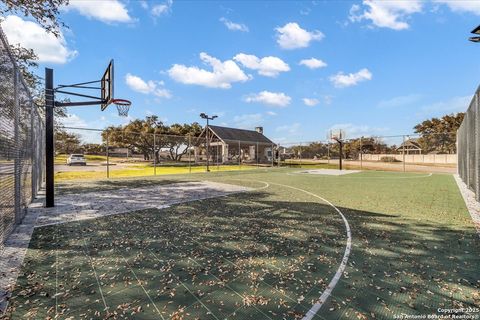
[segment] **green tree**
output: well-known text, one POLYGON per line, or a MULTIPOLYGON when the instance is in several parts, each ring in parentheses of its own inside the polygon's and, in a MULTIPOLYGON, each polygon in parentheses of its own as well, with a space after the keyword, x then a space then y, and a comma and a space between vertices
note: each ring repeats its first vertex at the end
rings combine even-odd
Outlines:
POLYGON ((0 15, 4 16, 8 14, 19 14, 31 17, 41 26, 46 30, 58 37, 61 35, 59 31, 61 27, 65 27, 65 24, 58 18, 60 13, 60 7, 68 5, 68 0, 2 0, 2 5, 0 7, 0 15))
MULTIPOLYGON (((8 14, 19 14, 31 17, 48 32, 50 32, 59 38, 60 35, 59 29, 67 26, 58 19, 60 6, 68 5, 68 0, 1 0, 0 13, 2 17, 8 14)), ((10 46, 10 50, 17 64, 36 105, 44 105, 44 88, 40 78, 35 72, 35 69, 38 68, 38 57, 32 49, 27 49, 17 44, 10 46)), ((67 116, 65 108, 55 108, 55 115, 57 123, 59 119, 67 116)), ((10 71, 4 74, 11 75, 10 71)))
POLYGON ((144 160, 151 160, 153 154, 158 162, 159 160, 159 152, 161 148, 165 146, 161 140, 154 141, 154 134, 161 134, 168 130, 165 125, 160 121, 157 116, 153 115, 151 116, 147 116, 144 120, 136 119, 123 126, 110 126, 102 132, 102 138, 105 143, 107 142, 107 135, 109 146, 123 147, 128 148, 133 151, 139 152, 144 155, 144 160))
POLYGON ((170 158, 175 161, 181 161, 182 157, 187 153, 191 146, 194 142, 192 138, 194 137, 198 137, 202 131, 202 127, 196 122, 190 124, 174 124, 167 128, 165 133, 168 135, 163 135, 159 138, 165 141, 164 145, 169 149, 170 158))
POLYGON ((459 113, 453 114, 446 115, 440 118, 432 118, 424 121, 414 127, 416 133, 420 134, 418 141, 424 153, 445 153, 450 154, 456 152, 456 132, 460 126, 464 118, 465 113, 459 113))
POLYGON ((81 146, 80 136, 77 134, 69 133, 66 131, 60 129, 56 131, 55 140, 55 147, 56 153, 63 154, 69 154, 82 151, 81 146))
POLYGON ((105 145, 101 144, 90 143, 88 144, 82 144, 81 148, 85 154, 98 155, 105 154, 105 145))

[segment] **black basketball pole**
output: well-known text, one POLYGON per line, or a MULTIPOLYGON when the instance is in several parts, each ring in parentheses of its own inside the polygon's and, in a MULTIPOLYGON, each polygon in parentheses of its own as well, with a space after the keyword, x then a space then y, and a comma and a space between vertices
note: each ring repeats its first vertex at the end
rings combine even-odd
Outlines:
POLYGON ((45 207, 54 207, 54 100, 53 73, 53 69, 45 68, 45 136, 46 168, 45 172, 46 176, 46 200, 45 207))

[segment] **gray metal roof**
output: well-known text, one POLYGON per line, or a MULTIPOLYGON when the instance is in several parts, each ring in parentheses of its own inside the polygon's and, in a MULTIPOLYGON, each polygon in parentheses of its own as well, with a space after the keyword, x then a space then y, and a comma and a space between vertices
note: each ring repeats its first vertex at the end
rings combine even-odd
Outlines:
POLYGON ((251 142, 255 142, 269 144, 273 144, 273 142, 262 134, 254 130, 249 130, 216 126, 210 125, 209 128, 221 139, 225 141, 234 141, 251 142))

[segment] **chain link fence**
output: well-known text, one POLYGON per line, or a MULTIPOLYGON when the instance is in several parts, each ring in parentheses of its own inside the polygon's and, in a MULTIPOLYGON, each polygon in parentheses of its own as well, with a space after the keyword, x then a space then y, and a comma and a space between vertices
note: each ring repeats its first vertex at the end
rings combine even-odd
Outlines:
POLYGON ((466 111, 464 119, 458 131, 458 137, 457 141, 458 147, 458 173, 460 177, 468 187, 470 189, 475 192, 476 200, 480 202, 480 183, 479 176, 480 170, 479 166, 480 156, 480 131, 479 124, 480 118, 479 102, 480 88, 478 88, 473 98, 467 111, 466 111))
POLYGON ((456 172, 456 133, 448 133, 424 135, 413 134, 409 135, 360 137, 343 140, 342 151, 338 142, 324 140, 320 141, 269 143, 259 141, 221 140, 213 136, 209 138, 192 136, 180 136, 157 133, 139 133, 126 130, 110 131, 106 130, 68 127, 57 127, 55 139, 55 167, 56 181, 150 176, 169 174, 186 174, 198 172, 242 170, 272 167, 313 168, 338 168, 341 154, 344 169, 381 170, 407 172, 441 172, 452 173, 456 172))
POLYGON ((294 167, 312 167, 323 165, 330 168, 338 168, 340 164, 340 154, 342 159, 343 168, 348 169, 397 171, 404 172, 436 172, 455 173, 457 164, 456 143, 456 133, 446 133, 381 136, 361 136, 343 140, 341 146, 338 142, 327 140, 304 142, 288 142, 280 143, 278 148, 280 165, 294 167))
POLYGON ((96 179, 147 176, 167 174, 186 174, 198 172, 213 171, 227 171, 263 168, 275 165, 275 152, 277 148, 276 144, 257 141, 227 140, 221 140, 213 136, 207 138, 188 135, 183 136, 157 133, 140 133, 129 131, 112 131, 96 129, 68 127, 57 127, 55 131, 55 167, 56 181, 83 179, 96 179))
POLYGON ((1 195, 0 206, 0 250, 2 250, 5 239, 22 220, 26 212, 26 208, 37 194, 43 180, 44 138, 44 126, 40 110, 34 103, 29 90, 13 57, 8 43, 4 34, 0 29, 0 142, 0 191, 1 195))

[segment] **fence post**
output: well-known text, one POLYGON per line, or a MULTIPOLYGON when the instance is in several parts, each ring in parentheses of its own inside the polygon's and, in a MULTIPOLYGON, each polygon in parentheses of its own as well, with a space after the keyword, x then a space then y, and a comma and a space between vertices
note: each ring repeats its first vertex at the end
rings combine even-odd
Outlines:
POLYGON ((189 167, 189 173, 191 173, 191 137, 189 134, 188 139, 188 148, 189 148, 188 152, 189 158, 188 157, 189 161, 188 159, 189 167))
POLYGON ((327 140, 327 164, 330 164, 330 144, 327 140))
POLYGON ((35 143, 36 132, 35 132, 34 109, 34 105, 32 101, 30 101, 30 142, 31 174, 31 197, 30 201, 33 201, 37 194, 37 169, 36 171, 37 164, 36 153, 37 147, 35 143))
POLYGON ((107 174, 107 178, 111 177, 110 176, 109 171, 109 137, 108 132, 107 130, 106 139, 106 164, 107 174))
POLYGON ((475 188, 475 197, 477 201, 480 201, 480 166, 479 162, 480 158, 480 132, 479 128, 478 121, 480 121, 479 108, 479 95, 478 90, 475 95, 475 106, 474 110, 475 114, 474 131, 475 138, 474 139, 475 160, 474 162, 476 167, 475 170, 475 176, 474 180, 475 188))
POLYGON ((273 169, 274 166, 274 155, 275 157, 274 149, 274 145, 272 142, 271 149, 271 163, 273 169))
POLYGON ((259 166, 259 151, 258 140, 256 143, 256 160, 257 170, 259 166))
POLYGON ((362 170, 363 168, 363 137, 360 137, 360 166, 362 170))
POLYGON ((153 133, 153 151, 154 149, 153 156, 154 172, 154 176, 156 176, 156 135, 157 134, 153 133))
POLYGON ((15 222, 16 224, 20 223, 21 209, 21 183, 20 160, 21 152, 19 127, 20 123, 20 108, 18 94, 18 71, 16 67, 14 67, 14 79, 13 77, 14 85, 13 91, 14 97, 14 140, 15 146, 14 169, 14 192, 15 198, 14 202, 15 222))
POLYGON ((238 144, 238 150, 239 154, 238 155, 239 169, 241 169, 241 142, 239 139, 238 144))
POLYGON ((219 147, 218 143, 217 141, 216 150, 216 162, 217 172, 219 169, 218 157, 219 155, 218 153, 219 149, 218 151, 219 147))
POLYGON ((405 135, 401 136, 403 137, 403 145, 402 149, 403 157, 402 155, 403 159, 403 172, 406 172, 406 167, 405 160, 406 162, 405 149, 405 145, 406 141, 405 139, 405 135))

